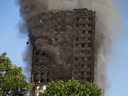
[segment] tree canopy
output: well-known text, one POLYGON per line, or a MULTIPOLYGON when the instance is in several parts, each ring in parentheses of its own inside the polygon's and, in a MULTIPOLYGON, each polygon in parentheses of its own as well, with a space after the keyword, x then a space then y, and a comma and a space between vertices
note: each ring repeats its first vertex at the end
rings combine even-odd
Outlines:
MULTIPOLYGON (((43 96, 101 96, 102 92, 102 90, 100 87, 99 89, 96 83, 91 83, 87 82, 83 85, 79 83, 78 84, 78 80, 75 80, 73 77, 72 80, 69 80, 68 83, 64 83, 63 81, 59 80, 58 83, 56 83, 53 81, 49 83, 48 84, 46 87, 46 89, 43 94, 43 96)), ((40 96, 42 96, 41 92, 39 95, 40 96)))
POLYGON ((10 95, 15 96, 26 96, 27 93, 31 91, 32 86, 34 86, 33 82, 32 84, 28 82, 26 82, 27 77, 23 74, 22 73, 22 67, 17 67, 16 65, 12 64, 11 65, 11 61, 7 56, 6 58, 7 53, 6 52, 4 53, 0 56, 0 96, 2 95, 3 96, 9 95, 12 96, 10 95))

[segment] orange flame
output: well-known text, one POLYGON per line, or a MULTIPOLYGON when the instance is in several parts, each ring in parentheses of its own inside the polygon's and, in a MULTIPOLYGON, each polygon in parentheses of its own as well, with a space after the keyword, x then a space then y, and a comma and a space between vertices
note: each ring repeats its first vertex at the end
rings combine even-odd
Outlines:
POLYGON ((42 46, 42 49, 45 49, 46 47, 47 46, 42 46))

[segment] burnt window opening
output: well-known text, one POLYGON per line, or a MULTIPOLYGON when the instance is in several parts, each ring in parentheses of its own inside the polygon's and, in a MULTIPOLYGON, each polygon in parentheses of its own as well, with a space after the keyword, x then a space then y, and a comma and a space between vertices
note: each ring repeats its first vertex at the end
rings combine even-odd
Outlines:
POLYGON ((47 82, 50 82, 51 81, 50 78, 47 78, 47 82))
POLYGON ((87 75, 91 75, 91 73, 89 72, 87 72, 87 75))
POLYGON ((78 54, 78 51, 75 51, 75 54, 78 54))
POLYGON ((89 42, 88 47, 91 47, 91 43, 90 44, 89 42))
POLYGON ((92 24, 88 24, 88 27, 92 27, 92 24))
POLYGON ((41 79, 41 82, 44 82, 44 79, 41 79))
POLYGON ((36 52, 36 55, 39 55, 39 52, 36 52))
POLYGON ((90 18, 89 16, 88 20, 92 20, 91 16, 90 18))
POLYGON ((79 18, 76 18, 76 21, 79 21, 79 18))
POLYGON ((44 68, 43 64, 42 66, 41 64, 41 68, 44 68))
POLYGON ((93 32, 90 30, 87 32, 91 34, 93 32))
POLYGON ((42 55, 45 55, 45 52, 43 52, 42 55))
POLYGON ((91 61, 91 57, 88 57, 87 60, 90 61, 91 61))
POLYGON ((79 27, 79 24, 76 24, 76 27, 79 27))
POLYGON ((82 18, 82 21, 85 21, 85 18, 82 18))
POLYGON ((83 58, 82 56, 81 61, 84 61, 84 57, 83 58))
POLYGON ((81 75, 84 75, 84 72, 81 72, 81 75))
POLYGON ((85 34, 85 31, 82 31, 82 34, 85 34))
POLYGON ((85 24, 82 24, 82 27, 85 27, 85 24))
POLYGON ((74 68, 78 68, 78 66, 76 65, 74 65, 74 68))
POLYGON ((35 84, 37 81, 38 80, 34 80, 35 84))
POLYGON ((75 38, 76 41, 79 41, 79 38, 75 38))
POLYGON ((87 81, 90 82, 92 80, 89 78, 87 78, 87 81))
POLYGON ((80 47, 85 47, 85 43, 84 43, 80 45, 82 46, 80 47))
POLYGON ((84 52, 86 51, 81 51, 82 54, 86 53, 84 52))
POLYGON ((48 71, 47 76, 50 76, 52 74, 49 72, 48 71))
POLYGON ((50 38, 49 41, 52 41, 50 38))
POLYGON ((86 39, 83 37, 80 39, 83 41, 86 39))
POLYGON ((86 68, 91 68, 91 64, 86 66, 88 67, 86 68))
POLYGON ((57 47, 57 45, 54 45, 54 47, 57 47))
POLYGON ((38 59, 35 59, 35 62, 38 62, 38 59))
POLYGON ((78 44, 75 44, 75 47, 78 47, 78 44))
POLYGON ((44 75, 43 71, 41 74, 42 75, 44 75))
POLYGON ((88 36, 88 40, 91 40, 93 38, 89 37, 88 36))
POLYGON ((84 68, 84 65, 81 65, 81 68, 84 68))
POLYGON ((57 37, 56 39, 55 37, 55 41, 58 41, 57 37))
POLYGON ((79 31, 76 31, 77 34, 79 34, 79 31))
POLYGON ((78 61, 78 58, 76 57, 73 59, 76 61, 78 61))
POLYGON ((38 75, 38 73, 35 73, 35 75, 38 75))
POLYGON ((87 51, 88 54, 92 53, 90 52, 92 51, 87 51))
POLYGON ((79 74, 77 73, 79 72, 74 72, 75 75, 79 74))

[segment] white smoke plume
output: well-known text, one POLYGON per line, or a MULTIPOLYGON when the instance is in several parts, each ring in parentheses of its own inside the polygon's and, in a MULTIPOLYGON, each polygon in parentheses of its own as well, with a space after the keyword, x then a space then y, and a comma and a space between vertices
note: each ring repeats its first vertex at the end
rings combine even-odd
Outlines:
MULTIPOLYGON (((33 29, 35 33, 33 33, 31 34, 39 33, 38 30, 34 30, 35 26, 33 25, 39 25, 32 22, 33 19, 37 19, 34 17, 39 13, 43 11, 50 10, 71 10, 79 8, 86 8, 89 10, 97 11, 96 12, 96 23, 95 38, 95 42, 97 54, 96 56, 97 60, 97 64, 95 68, 95 82, 99 84, 98 85, 99 87, 104 89, 108 88, 107 76, 106 74, 107 70, 107 64, 106 55, 111 54, 112 50, 111 47, 113 43, 112 42, 112 38, 116 38, 115 39, 119 38, 120 33, 123 29, 123 26, 121 18, 119 16, 120 9, 117 7, 113 0, 17 0, 19 1, 21 16, 24 20, 26 23, 20 28, 25 29, 22 27, 25 27, 29 30, 28 26, 27 28, 26 26, 27 24, 29 25, 31 29, 33 29)), ((23 31, 22 33, 24 33, 23 31)))

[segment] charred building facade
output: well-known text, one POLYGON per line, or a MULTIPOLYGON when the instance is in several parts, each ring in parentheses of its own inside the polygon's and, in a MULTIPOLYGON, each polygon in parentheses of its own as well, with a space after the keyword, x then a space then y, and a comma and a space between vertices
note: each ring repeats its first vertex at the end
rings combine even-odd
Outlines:
POLYGON ((94 58, 95 46, 94 48, 95 40, 95 14, 96 16, 95 10, 93 13, 92 11, 85 8, 81 9, 75 9, 72 11, 48 11, 41 13, 36 17, 39 20, 34 23, 38 22, 38 26, 36 26, 36 29, 40 30, 40 35, 35 38, 31 37, 31 34, 29 34, 31 45, 32 43, 32 62, 31 79, 31 83, 35 83, 35 85, 32 89, 32 93, 31 91, 32 96, 36 96, 36 95, 43 87, 41 86, 47 85, 50 81, 58 82, 58 80, 63 80, 64 82, 68 82, 68 80, 72 79, 72 77, 76 79, 80 83, 84 84, 86 81, 93 82, 94 80, 94 58))

